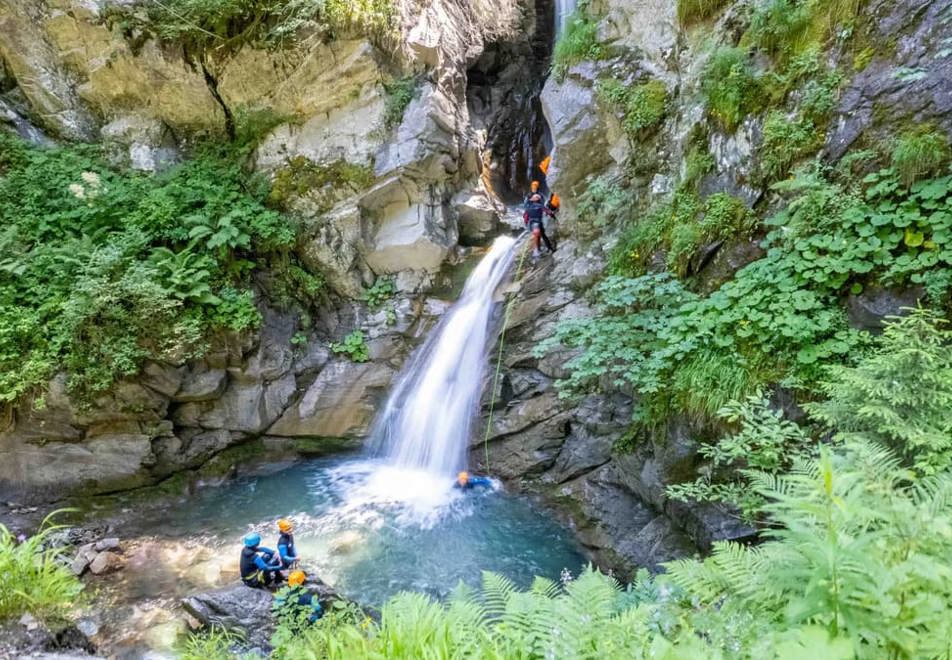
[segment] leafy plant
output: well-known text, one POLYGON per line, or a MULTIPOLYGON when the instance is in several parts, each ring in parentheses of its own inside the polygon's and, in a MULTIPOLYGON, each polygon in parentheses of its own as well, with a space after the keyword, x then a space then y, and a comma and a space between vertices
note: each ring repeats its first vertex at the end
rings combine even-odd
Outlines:
MULTIPOLYGON (((14 401, 27 392, 41 389, 56 371, 66 370, 71 392, 83 401, 109 389, 118 378, 134 374, 146 358, 177 362, 202 354, 211 335, 222 330, 248 331, 260 322, 249 280, 252 271, 275 263, 297 263, 290 251, 296 236, 295 222, 264 206, 266 187, 216 150, 202 148, 195 159, 155 176, 113 171, 94 147, 81 146, 40 149, 28 146, 5 133, 0 135, 0 153, 7 165, 0 179, 0 374, 0 401, 14 401)), ((277 271, 271 280, 279 287, 286 273, 277 271)))
POLYGON ((46 620, 61 618, 74 604, 84 587, 62 560, 63 549, 51 546, 51 536, 59 527, 51 523, 57 512, 53 512, 43 521, 40 531, 20 542, 4 525, 0 524, 0 570, 4 576, 0 588, 0 621, 14 619, 26 613, 46 620))
POLYGON ((791 118, 779 111, 772 111, 767 115, 763 130, 763 139, 760 149, 760 167, 765 181, 775 181, 785 176, 795 162, 817 150, 822 146, 823 136, 816 128, 811 120, 800 118, 791 118))
POLYGON ((380 307, 396 293, 396 285, 394 279, 390 277, 379 277, 375 282, 373 286, 364 291, 362 298, 371 308, 376 309, 380 307))
POLYGON ((809 459, 813 449, 811 438, 796 424, 784 419, 782 410, 774 410, 767 399, 760 393, 749 396, 744 402, 732 401, 717 413, 725 423, 740 426, 736 433, 719 438, 714 444, 701 446, 700 454, 708 460, 709 464, 694 482, 669 486, 666 491, 670 497, 684 501, 723 502, 736 506, 748 521, 754 522, 765 504, 764 495, 753 488, 752 480, 765 474, 776 475, 787 473, 796 462, 809 459))
POLYGON ((370 358, 369 351, 363 332, 359 330, 355 330, 345 337, 342 342, 335 342, 330 344, 330 348, 334 353, 347 355, 353 362, 367 362, 370 358))
POLYGON ((201 632, 194 632, 189 635, 179 652, 179 659, 184 660, 232 660, 240 655, 234 651, 244 642, 242 636, 219 626, 215 626, 201 632))
POLYGON ((801 42, 811 24, 812 17, 810 5, 803 0, 769 0, 758 6, 753 15, 747 36, 757 45, 773 55, 783 57, 788 56, 802 45, 801 42))
POLYGON ((577 234, 586 239, 594 238, 603 229, 625 220, 635 204, 632 192, 617 179, 609 176, 601 176, 592 180, 579 198, 576 213, 577 220, 575 224, 577 234))
POLYGON ((399 125, 403 120, 406 109, 419 92, 419 80, 417 76, 409 75, 383 83, 386 94, 385 125, 391 129, 399 125))
POLYGON ((599 81, 597 92, 602 101, 621 110, 624 116, 622 123, 631 140, 638 140, 648 131, 658 126, 665 117, 667 106, 667 89, 662 81, 652 80, 627 88, 613 78, 599 81))
POLYGON ((564 31, 556 42, 553 53, 553 70, 558 77, 563 77, 570 67, 584 60, 598 60, 603 58, 605 54, 604 47, 598 40, 598 30, 596 18, 592 15, 588 0, 581 0, 573 14, 569 17, 564 31))
POLYGON ((746 52, 741 48, 721 47, 713 53, 703 72, 702 79, 702 89, 707 98, 708 107, 710 114, 728 130, 734 130, 747 115, 759 107, 761 90, 760 83, 751 66, 746 52))
POLYGON ((911 185, 921 179, 938 174, 952 159, 952 148, 949 143, 949 137, 941 132, 931 127, 906 132, 897 139, 891 155, 892 165, 897 172, 904 185, 911 185))
POLYGON ((952 464, 952 416, 949 412, 952 402, 952 333, 942 327, 947 323, 934 312, 919 308, 888 324, 872 350, 854 366, 836 365, 830 367, 829 376, 820 386, 827 399, 808 405, 808 411, 837 433, 841 440, 861 438, 888 446, 909 460, 919 473, 931 475, 947 470, 952 464))

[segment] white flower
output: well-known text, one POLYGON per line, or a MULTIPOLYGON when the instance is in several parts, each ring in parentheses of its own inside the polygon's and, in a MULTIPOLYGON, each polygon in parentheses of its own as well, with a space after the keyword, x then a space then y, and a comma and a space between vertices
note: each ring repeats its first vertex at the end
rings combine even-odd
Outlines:
POLYGON ((86 195, 85 190, 83 186, 79 184, 70 184, 68 188, 70 192, 78 199, 85 199, 86 195))
POLYGON ((99 173, 88 171, 83 171, 81 175, 82 180, 92 187, 97 188, 101 185, 101 181, 99 173))

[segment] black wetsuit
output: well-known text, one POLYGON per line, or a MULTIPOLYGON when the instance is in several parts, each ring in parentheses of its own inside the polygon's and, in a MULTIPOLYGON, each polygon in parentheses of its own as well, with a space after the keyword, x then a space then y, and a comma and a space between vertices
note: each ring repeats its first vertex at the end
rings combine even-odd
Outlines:
POLYGON ((276 553, 266 548, 257 547, 253 548, 245 546, 242 550, 240 560, 240 576, 245 585, 252 587, 267 587, 277 582, 280 577, 279 569, 280 565, 276 562, 272 563, 276 553))
POLYGON ((541 203, 534 202, 530 202, 526 207, 524 215, 524 222, 532 232, 537 226, 540 232, 542 241, 550 252, 554 252, 555 249, 547 236, 545 231, 544 220, 545 214, 554 217, 554 213, 541 203))

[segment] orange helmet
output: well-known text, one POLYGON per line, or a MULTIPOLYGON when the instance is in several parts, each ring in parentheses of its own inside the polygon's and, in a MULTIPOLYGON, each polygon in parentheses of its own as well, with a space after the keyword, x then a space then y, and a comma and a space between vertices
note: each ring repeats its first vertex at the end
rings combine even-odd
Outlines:
POLYGON ((304 572, 300 570, 295 570, 290 573, 288 577, 288 586, 293 587, 302 585, 304 583, 306 576, 304 572))
POLYGON ((468 472, 463 471, 458 474, 457 480, 460 485, 464 485, 468 482, 469 476, 468 472))
POLYGON ((281 532, 286 533, 291 532, 293 528, 291 521, 284 519, 280 519, 277 523, 278 528, 281 532))
POLYGON ((559 209, 561 201, 557 193, 553 193, 550 199, 550 204, 553 209, 559 209))
POLYGON ((531 184, 531 188, 532 192, 535 192, 539 190, 541 185, 539 181, 532 181, 531 184))

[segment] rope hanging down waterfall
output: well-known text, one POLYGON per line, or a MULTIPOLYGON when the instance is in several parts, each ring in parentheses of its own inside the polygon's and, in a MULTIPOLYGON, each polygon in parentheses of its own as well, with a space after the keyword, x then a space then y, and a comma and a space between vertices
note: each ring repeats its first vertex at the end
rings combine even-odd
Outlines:
MULTIPOLYGON (((512 308, 516 299, 515 295, 507 293, 508 299, 505 307, 500 335, 498 353, 490 394, 489 411, 487 425, 484 437, 484 470, 489 473, 489 456, 488 445, 494 413, 496 393, 501 372, 506 332, 512 308)), ((527 240, 523 246, 513 283, 521 280, 526 255, 532 242, 527 240)))

